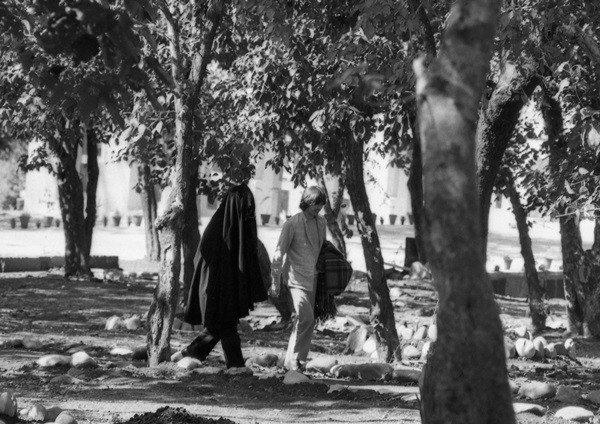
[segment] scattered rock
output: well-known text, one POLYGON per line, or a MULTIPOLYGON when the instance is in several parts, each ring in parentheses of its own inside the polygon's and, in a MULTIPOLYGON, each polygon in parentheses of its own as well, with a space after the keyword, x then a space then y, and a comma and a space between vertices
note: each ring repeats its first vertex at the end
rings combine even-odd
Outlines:
POLYGON ((596 391, 591 392, 587 395, 587 399, 591 402, 597 405, 600 405, 600 390, 596 390, 596 391))
POLYGON ((301 373, 296 371, 290 370, 285 375, 283 380, 283 384, 290 385, 301 383, 303 383, 310 382, 310 378, 305 375, 301 373))
POLYGON ((531 358, 536 354, 536 350, 531 340, 523 338, 520 338, 515 341, 515 347, 517 354, 521 357, 527 358, 531 358))
POLYGON ((373 363, 369 364, 346 364, 334 366, 331 370, 331 373, 338 378, 352 378, 364 380, 386 380, 390 378, 393 372, 393 368, 390 364, 384 363, 373 363))
POLYGON ((531 413, 539 416, 543 416, 546 410, 542 406, 534 404, 525 403, 513 402, 513 407, 515 414, 526 413, 531 413))
POLYGON ((402 340, 411 340, 414 334, 414 330, 411 328, 406 326, 406 324, 401 324, 403 325, 397 325, 396 328, 397 332, 399 336, 402 340))
POLYGON ((377 350, 377 343, 375 335, 373 334, 366 340, 362 348, 365 353, 370 354, 371 354, 377 350))
POLYGON ((430 349, 431 349, 431 346, 432 342, 430 341, 428 341, 423 344, 420 360, 426 360, 430 349))
POLYGON ((54 354, 49 354, 41 357, 35 362, 41 367, 51 367, 65 365, 71 365, 71 358, 70 356, 54 354))
POLYGON ((279 359, 278 355, 270 353, 260 355, 251 357, 246 362, 246 366, 256 365, 263 367, 268 368, 276 366, 279 359))
POLYGON ((57 406, 49 407, 46 411, 46 415, 45 419, 51 422, 55 421, 58 416, 63 412, 63 409, 57 406))
POLYGON ((438 333, 437 326, 435 323, 428 328, 427 337, 433 341, 436 341, 437 339, 438 333))
POLYGON ((136 330, 140 328, 141 324, 141 320, 139 316, 137 315, 133 315, 133 316, 129 318, 124 321, 125 327, 130 330, 136 330))
POLYGON ((411 360, 418 359, 421 357, 422 351, 415 346, 410 345, 406 345, 402 350, 402 358, 404 359, 411 360))
POLYGON ((535 399, 548 398, 555 396, 556 392, 556 388, 550 384, 536 381, 532 381, 534 382, 529 382, 522 385, 519 390, 518 395, 524 397, 535 400, 535 399))
POLYGON ((559 409, 556 413, 555 417, 578 422, 587 422, 589 419, 594 417, 594 413, 581 407, 575 406, 570 406, 559 409))
POLYGON ((79 351, 81 352, 74 353, 71 358, 71 366, 78 368, 94 368, 98 366, 96 362, 90 355, 83 351, 79 351))
POLYGON ((544 347, 544 356, 551 359, 556 358, 557 354, 554 342, 544 347))
POLYGON ((128 348, 127 348, 115 347, 117 348, 113 348, 110 352, 111 355, 118 356, 124 356, 131 355, 133 352, 134 351, 128 348))
POLYGON ((526 338, 528 331, 526 326, 519 326, 521 327, 517 327, 513 330, 516 335, 520 338, 526 338))
POLYGON ((77 424, 77 422, 73 416, 69 413, 65 411, 62 411, 56 418, 54 422, 58 424, 77 424))
POLYGON ((195 358, 191 357, 183 357, 182 359, 177 362, 177 366, 184 369, 188 370, 192 370, 202 366, 202 362, 199 360, 195 358))
POLYGON ((110 317, 109 317, 106 322, 105 327, 106 330, 114 330, 124 325, 120 317, 119 317, 115 315, 110 317))
POLYGON ((516 351, 515 344, 507 337, 504 338, 504 343, 505 355, 507 359, 512 358, 516 356, 516 351))
POLYGON ((44 421, 46 418, 47 412, 46 408, 42 405, 38 403, 34 403, 30 408, 27 415, 28 419, 35 421, 44 421))
POLYGON ((402 294, 403 293, 401 289, 398 287, 394 287, 390 288, 390 296, 391 300, 395 300, 399 298, 402 294))
POLYGON ((0 415, 4 415, 8 417, 16 417, 18 410, 18 403, 13 391, 9 389, 5 391, 0 394, 0 415))
POLYGON ((513 380, 509 380, 509 386, 512 394, 514 394, 518 393, 519 389, 519 385, 514 381, 513 380))
POLYGON ((578 402, 580 398, 580 394, 573 388, 569 386, 559 386, 557 390, 555 398, 560 401, 564 403, 574 403, 578 402))
POLYGON ((309 372, 319 372, 325 374, 329 373, 334 366, 338 364, 337 358, 329 357, 320 357, 310 360, 306 365, 306 370, 309 372))
POLYGON ((398 383, 418 383, 419 379, 421 375, 421 370, 413 368, 394 368, 391 375, 391 380, 398 383))
POLYGON ((420 326, 415 332, 413 336, 413 339, 416 340, 423 340, 427 335, 427 330, 428 330, 427 326, 420 326))
POLYGON ((344 354, 350 354, 358 352, 361 352, 366 341, 368 336, 368 328, 364 325, 356 327, 349 333, 346 343, 346 347, 344 350, 344 354))
POLYGON ((27 336, 29 337, 24 337, 22 340, 22 346, 26 349, 35 350, 39 350, 43 348, 43 344, 42 341, 36 338, 27 336))
POLYGON ((537 336, 539 337, 534 338, 532 342, 536 352, 535 356, 536 356, 541 359, 544 359, 545 355, 545 348, 548 344, 545 338, 541 336, 537 336))

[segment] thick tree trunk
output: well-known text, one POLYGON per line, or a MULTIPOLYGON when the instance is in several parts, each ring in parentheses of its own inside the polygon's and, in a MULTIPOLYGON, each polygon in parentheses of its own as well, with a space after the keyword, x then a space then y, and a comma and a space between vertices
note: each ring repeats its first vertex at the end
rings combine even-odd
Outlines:
MULTIPOLYGON (((155 366, 170 359, 170 341, 171 329, 179 295, 179 281, 181 266, 181 243, 186 207, 191 185, 190 180, 194 168, 197 164, 194 160, 194 114, 197 104, 211 54, 213 41, 224 11, 226 0, 214 0, 209 3, 204 22, 195 23, 202 28, 204 35, 200 50, 193 58, 189 79, 182 75, 182 59, 179 41, 179 29, 165 2, 159 5, 167 23, 167 31, 170 42, 170 50, 173 80, 180 86, 177 91, 178 95, 175 99, 175 133, 176 159, 171 178, 172 190, 167 203, 168 207, 157 220, 161 253, 159 279, 148 315, 148 323, 149 327, 147 337, 148 361, 149 366, 155 366)), ((199 13, 199 19, 205 16, 199 13)))
POLYGON ((422 156, 419 133, 415 118, 413 121, 413 128, 414 132, 412 156, 409 176, 407 184, 411 198, 411 206, 413 217, 413 222, 415 234, 415 239, 419 261, 424 264, 427 263, 427 256, 424 245, 423 228, 423 184, 422 180, 423 176, 422 160, 422 156))
POLYGON ((476 180, 475 157, 475 136, 479 104, 489 66, 500 3, 493 0, 459 0, 451 12, 441 44, 439 57, 425 71, 421 60, 415 63, 420 134, 422 143, 425 211, 424 219, 426 249, 439 297, 437 317, 438 339, 425 365, 421 391, 421 414, 423 423, 500 424, 516 423, 507 377, 502 327, 485 266, 476 180))
POLYGON ((75 130, 65 130, 60 132, 61 140, 50 137, 48 141, 51 152, 56 156, 59 162, 57 172, 58 192, 65 239, 65 276, 89 276, 91 273, 89 265, 89 246, 86 242, 86 234, 84 218, 84 198, 82 182, 76 167, 78 146, 79 128, 75 130))
MULTIPOLYGON (((573 215, 568 215, 566 207, 562 206, 558 211, 561 237, 561 243, 565 297, 567 304, 567 332, 576 335, 584 334, 584 309, 585 295, 581 284, 579 271, 583 263, 583 249, 579 226, 573 215)), ((545 93, 542 105, 542 114, 544 119, 550 152, 549 159, 549 164, 553 186, 560 192, 564 186, 560 170, 561 158, 568 154, 568 147, 563 135, 563 119, 560 104, 553 97, 551 93, 545 93)))
POLYGON ((389 290, 384 272, 384 266, 379 239, 373 218, 364 182, 363 157, 363 143, 359 140, 354 140, 351 136, 347 143, 349 150, 349 159, 346 164, 346 183, 354 212, 364 254, 367 271, 367 276, 369 295, 371 305, 370 310, 370 320, 375 332, 380 349, 380 358, 388 361, 401 359, 401 352, 399 352, 399 339, 395 325, 394 308, 390 299, 389 290))
POLYGON ((515 65, 508 62, 499 78, 498 84, 486 106, 480 116, 477 131, 477 168, 482 230, 484 241, 484 255, 486 251, 490 205, 496 178, 501 165, 503 156, 514 132, 521 110, 539 83, 533 63, 529 62, 518 70, 515 65))
POLYGON ((87 263, 89 263, 93 232, 95 226, 97 215, 96 195, 99 173, 99 168, 97 159, 98 153, 98 140, 94 128, 88 128, 86 131, 88 163, 87 170, 87 183, 85 188, 86 194, 86 201, 84 227, 85 227, 84 238, 84 253, 87 263))
POLYGON ((528 290, 529 307, 533 325, 536 333, 544 329, 547 315, 543 297, 544 292, 540 284, 539 277, 536 268, 535 260, 532 248, 532 242, 529 233, 529 227, 527 221, 527 213, 521 203, 520 195, 516 188, 514 179, 510 170, 506 169, 500 172, 505 173, 507 182, 506 195, 510 199, 518 230, 522 256, 524 260, 525 268, 525 273, 528 290))
POLYGON ((184 226, 182 236, 183 272, 183 287, 182 300, 184 305, 187 304, 187 298, 193 277, 194 269, 194 259, 200 240, 200 235, 198 225, 198 212, 196 200, 197 196, 198 176, 198 167, 195 165, 190 178, 190 188, 188 192, 188 197, 186 201, 184 220, 184 226))
POLYGON ((146 258, 151 261, 156 261, 160 260, 160 246, 157 228, 155 222, 157 218, 157 201, 154 186, 151 177, 151 171, 149 165, 142 165, 138 169, 142 182, 142 188, 140 193, 142 206, 142 210, 144 221, 146 252, 146 258))

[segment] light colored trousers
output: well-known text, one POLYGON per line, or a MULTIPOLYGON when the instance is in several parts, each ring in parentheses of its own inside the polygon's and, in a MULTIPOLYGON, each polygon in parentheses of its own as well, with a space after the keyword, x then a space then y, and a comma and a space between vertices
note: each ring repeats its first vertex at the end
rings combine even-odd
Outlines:
POLYGON ((292 333, 289 342, 284 364, 287 369, 291 369, 291 366, 294 360, 306 361, 310 347, 315 323, 314 314, 314 309, 316 289, 315 283, 311 292, 300 288, 290 287, 293 304, 296 313, 296 317, 292 333))

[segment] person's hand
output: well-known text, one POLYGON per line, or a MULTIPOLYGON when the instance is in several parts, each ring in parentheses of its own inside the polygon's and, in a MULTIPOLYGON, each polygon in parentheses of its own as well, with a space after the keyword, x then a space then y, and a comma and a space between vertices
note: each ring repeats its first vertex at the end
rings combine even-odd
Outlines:
POLYGON ((276 298, 278 298, 280 293, 281 289, 280 283, 277 283, 274 279, 268 291, 269 296, 276 298))

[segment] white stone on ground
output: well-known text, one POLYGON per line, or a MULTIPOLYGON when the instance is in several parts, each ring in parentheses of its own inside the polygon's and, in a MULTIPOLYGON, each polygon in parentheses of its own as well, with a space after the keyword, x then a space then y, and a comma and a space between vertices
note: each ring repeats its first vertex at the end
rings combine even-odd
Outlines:
POLYGON ((106 330, 114 330, 122 326, 123 324, 121 318, 115 315, 109 317, 106 322, 105 327, 106 330))
POLYGON ((423 325, 423 326, 418 327, 414 334, 413 337, 414 340, 423 340, 427 335, 427 330, 428 330, 427 326, 423 325))
POLYGON ((226 369, 224 373, 227 375, 253 375, 253 371, 249 368, 245 366, 241 367, 233 367, 226 369))
POLYGON ((437 340, 438 333, 436 324, 433 324, 428 328, 427 337, 433 341, 437 340))
POLYGON ((113 348, 110 352, 111 355, 118 356, 124 356, 131 355, 133 352, 134 351, 128 348, 116 347, 117 348, 113 348))
POLYGON ((319 372, 325 374, 329 373, 334 366, 338 364, 337 359, 327 356, 315 358, 309 361, 306 365, 306 370, 310 372, 319 372))
POLYGON ((377 350, 377 343, 375 335, 373 334, 366 340, 363 346, 363 351, 368 354, 371 354, 377 350))
POLYGON ((527 358, 531 358, 536 354, 536 350, 531 340, 523 338, 520 338, 515 341, 515 347, 517 354, 521 357, 527 358))
POLYGON ((576 406, 570 406, 559 409, 556 413, 555 417, 578 422, 588 422, 590 418, 594 418, 594 413, 584 408, 576 406))
POLYGON ((65 411, 62 411, 57 417, 54 422, 58 424, 77 424, 77 422, 73 416, 69 413, 65 411))
POLYGON ((276 366, 279 359, 278 355, 271 353, 266 353, 259 355, 253 356, 247 359, 245 363, 248 367, 252 365, 268 368, 276 366))
POLYGON ((137 315, 133 315, 133 316, 129 318, 124 321, 125 327, 130 330, 137 330, 141 325, 141 320, 139 316, 137 315))
POLYGON ((62 355, 54 354, 48 354, 50 355, 45 355, 39 358, 36 362, 40 367, 50 367, 64 365, 70 365, 71 361, 71 356, 62 355))
POLYGON ((536 415, 541 416, 545 414, 545 410, 542 406, 534 404, 516 402, 512 404, 515 414, 526 413, 532 413, 536 415))
POLYGON ((191 357, 183 357, 182 359, 177 362, 177 366, 184 369, 188 370, 192 370, 202 366, 202 362, 199 360, 195 358, 191 357))
POLYGON ((411 345, 406 345, 402 350, 402 358, 405 359, 411 360, 418 359, 421 357, 422 351, 416 347, 411 345))
POLYGON ((47 412, 46 408, 42 405, 38 403, 34 403, 30 408, 28 412, 27 416, 29 420, 38 421, 44 421, 46 418, 47 412))
POLYGON ((38 350, 42 348, 43 347, 43 343, 40 339, 33 337, 29 336, 22 338, 22 346, 26 349, 34 350, 38 350))
POLYGON ((555 396, 556 392, 556 388, 553 386, 547 383, 536 381, 525 383, 520 387, 518 394, 520 396, 536 400, 534 399, 549 398, 555 396))
POLYGON ((97 367, 96 361, 88 354, 84 351, 74 353, 71 357, 71 366, 78 368, 92 368, 97 367))

